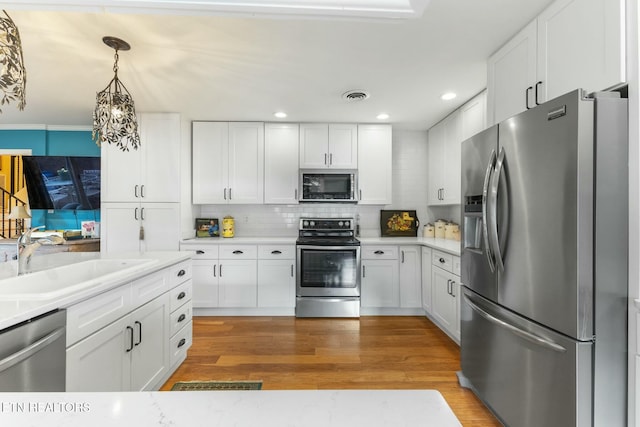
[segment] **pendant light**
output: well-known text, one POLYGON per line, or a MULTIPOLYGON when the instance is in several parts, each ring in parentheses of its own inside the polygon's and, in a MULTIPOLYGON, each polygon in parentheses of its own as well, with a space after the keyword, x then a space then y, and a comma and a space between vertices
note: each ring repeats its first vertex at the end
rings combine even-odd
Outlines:
POLYGON ((114 144, 123 151, 129 151, 130 147, 137 150, 140 145, 137 120, 133 98, 118 77, 118 52, 130 50, 130 44, 116 37, 106 36, 102 40, 108 46, 115 50, 113 71, 114 76, 105 89, 97 93, 95 109, 93 115, 93 128, 92 137, 100 147, 103 143, 114 144))
POLYGON ((26 71, 24 65, 21 41, 18 29, 6 11, 2 10, 6 18, 0 15, 0 113, 2 113, 1 106, 14 101, 18 102, 17 107, 20 111, 24 110, 25 104, 26 71))

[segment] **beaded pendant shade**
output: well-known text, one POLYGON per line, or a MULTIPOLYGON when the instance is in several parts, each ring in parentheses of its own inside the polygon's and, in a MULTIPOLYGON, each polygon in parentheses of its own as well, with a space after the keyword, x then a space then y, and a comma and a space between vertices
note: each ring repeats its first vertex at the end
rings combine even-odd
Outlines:
POLYGON ((18 101, 17 107, 20 111, 24 110, 25 105, 26 71, 24 65, 21 41, 18 29, 6 11, 2 10, 5 16, 0 15, 0 113, 2 113, 1 106, 8 104, 12 101, 18 101))
POLYGON ((107 45, 115 50, 114 63, 114 76, 105 89, 97 93, 95 109, 93 115, 93 128, 92 137, 99 147, 104 143, 114 144, 123 151, 127 151, 131 148, 137 150, 140 145, 137 120, 133 98, 122 82, 118 79, 118 51, 125 51, 130 49, 130 44, 118 38, 106 36, 102 41, 107 45))

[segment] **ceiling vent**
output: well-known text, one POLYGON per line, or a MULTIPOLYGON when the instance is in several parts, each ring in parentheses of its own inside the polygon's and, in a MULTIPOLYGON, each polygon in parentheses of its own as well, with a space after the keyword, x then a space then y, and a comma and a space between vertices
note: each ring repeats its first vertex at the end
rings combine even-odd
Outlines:
POLYGON ((369 93, 365 91, 361 90, 351 90, 342 94, 342 98, 348 101, 361 101, 366 99, 370 97, 369 93))

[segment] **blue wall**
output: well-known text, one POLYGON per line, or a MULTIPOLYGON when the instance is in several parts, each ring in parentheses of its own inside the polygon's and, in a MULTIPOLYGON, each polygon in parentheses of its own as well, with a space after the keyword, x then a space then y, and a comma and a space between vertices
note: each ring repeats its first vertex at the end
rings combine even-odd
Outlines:
MULTIPOLYGON (((91 131, 52 131, 44 130, 0 130, 0 149, 31 149, 33 155, 72 156, 100 156, 100 149, 91 138, 91 131)), ((48 229, 80 229, 80 221, 91 220, 100 221, 100 210, 82 211, 58 210, 54 211, 40 210, 31 210, 32 218, 31 223, 32 227, 43 225, 48 229)))

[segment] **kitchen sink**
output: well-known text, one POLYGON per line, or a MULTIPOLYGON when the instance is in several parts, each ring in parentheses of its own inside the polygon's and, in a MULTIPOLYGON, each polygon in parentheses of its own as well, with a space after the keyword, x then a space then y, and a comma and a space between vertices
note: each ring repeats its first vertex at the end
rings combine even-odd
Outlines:
POLYGON ((108 280, 127 275, 157 261, 151 259, 94 259, 48 269, 6 279, 0 280, 0 300, 45 300, 55 298, 90 287, 108 280))

